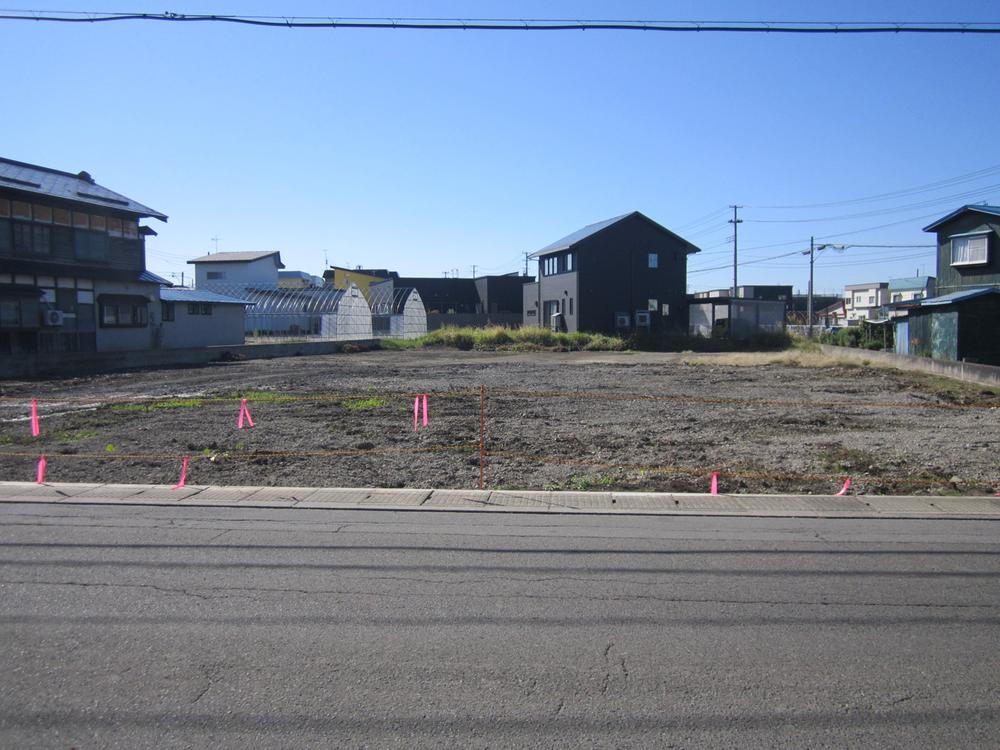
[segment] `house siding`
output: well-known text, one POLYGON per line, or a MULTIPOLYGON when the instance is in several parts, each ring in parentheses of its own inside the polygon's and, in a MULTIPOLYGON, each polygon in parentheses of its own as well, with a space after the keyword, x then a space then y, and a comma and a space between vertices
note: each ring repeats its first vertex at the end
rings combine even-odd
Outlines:
POLYGON ((994 220, 973 212, 969 212, 957 217, 937 230, 938 255, 937 266, 936 295, 940 296, 969 289, 996 286, 1000 286, 1000 221, 994 220), (983 265, 955 267, 951 265, 951 236, 978 231, 989 232, 987 262, 983 265))
POLYGON ((656 300, 657 310, 650 315, 650 330, 687 330, 686 267, 688 246, 680 239, 667 234, 640 216, 631 216, 597 234, 586 238, 575 246, 579 276, 577 298, 580 330, 615 333, 615 313, 628 312, 634 328, 636 312, 649 310, 649 300, 656 300), (657 268, 648 268, 648 253, 658 254, 657 268), (669 305, 669 315, 663 316, 663 304, 669 305))

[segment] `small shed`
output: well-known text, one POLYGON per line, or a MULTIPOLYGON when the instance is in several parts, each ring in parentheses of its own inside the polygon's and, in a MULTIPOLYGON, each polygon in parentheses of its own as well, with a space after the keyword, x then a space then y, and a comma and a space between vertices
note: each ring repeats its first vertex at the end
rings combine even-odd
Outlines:
POLYGON ((369 303, 372 311, 373 331, 375 336, 409 339, 417 338, 427 333, 427 314, 419 292, 414 288, 395 288, 391 285, 384 287, 373 285, 369 289, 369 303))
POLYGON ((183 348, 243 344, 246 309, 252 304, 237 298, 203 290, 162 287, 160 291, 160 310, 153 312, 154 330, 154 341, 161 348, 183 348))
POLYGON ((785 301, 717 298, 719 299, 698 299, 689 303, 689 331, 692 336, 711 337, 716 333, 736 339, 746 338, 761 332, 780 332, 784 330, 785 316, 785 301))
POLYGON ((990 287, 962 291, 934 298, 917 300, 897 304, 895 309, 905 311, 906 316, 894 318, 895 328, 896 352, 945 360, 965 361, 1000 366, 1000 339, 995 335, 1000 322, 1000 289, 990 287))

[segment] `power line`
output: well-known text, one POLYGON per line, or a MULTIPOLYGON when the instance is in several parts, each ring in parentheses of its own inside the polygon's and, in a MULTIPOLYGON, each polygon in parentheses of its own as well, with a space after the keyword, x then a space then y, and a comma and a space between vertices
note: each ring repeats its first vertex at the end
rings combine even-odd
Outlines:
POLYGON ((747 208, 768 209, 796 209, 823 208, 850 205, 860 203, 871 202, 927 192, 940 188, 972 181, 1000 172, 1000 165, 995 165, 957 176, 913 187, 857 198, 821 203, 790 205, 748 205, 747 208))
POLYGON ((761 223, 814 223, 871 217, 930 207, 944 203, 953 202, 960 199, 969 198, 996 191, 1000 188, 1000 183, 979 187, 974 190, 956 193, 918 202, 857 213, 823 217, 770 219, 747 219, 746 222, 761 223))
POLYGON ((660 32, 871 35, 876 34, 968 34, 981 35, 1000 34, 1000 24, 993 22, 953 22, 771 21, 752 22, 738 21, 718 21, 692 22, 600 19, 592 20, 547 19, 373 18, 344 18, 322 17, 184 14, 171 12, 155 13, 132 12, 114 13, 79 11, 18 10, 2 11, 1 20, 70 23, 96 23, 137 21, 221 23, 293 29, 319 29, 323 28, 409 30, 508 31, 635 31, 660 32))

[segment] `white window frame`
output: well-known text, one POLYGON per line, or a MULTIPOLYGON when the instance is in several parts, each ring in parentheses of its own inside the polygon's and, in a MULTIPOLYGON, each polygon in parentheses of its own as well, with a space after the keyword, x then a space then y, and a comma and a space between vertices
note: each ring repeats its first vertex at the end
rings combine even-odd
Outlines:
POLYGON ((965 266, 984 265, 989 262, 989 232, 977 232, 950 236, 950 266, 965 266), (956 260, 956 249, 961 247, 964 254, 968 257, 971 243, 978 239, 982 239, 982 247, 981 249, 982 259, 960 260, 956 260))

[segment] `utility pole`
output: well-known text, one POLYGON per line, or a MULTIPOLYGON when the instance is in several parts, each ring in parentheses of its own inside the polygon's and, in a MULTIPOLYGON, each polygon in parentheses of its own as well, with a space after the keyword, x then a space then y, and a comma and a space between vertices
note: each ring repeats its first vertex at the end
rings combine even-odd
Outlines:
POLYGON ((476 279, 476 275, 477 265, 473 264, 471 267, 472 271, 472 277, 476 279))
POLYGON ((733 241, 733 285, 732 298, 735 299, 738 294, 737 267, 738 263, 738 224, 743 222, 738 217, 738 210, 743 206, 732 205, 729 207, 733 209, 733 218, 727 221, 732 224, 734 228, 733 241))
POLYGON ((807 335, 810 340, 813 335, 813 321, 814 267, 814 255, 815 249, 814 236, 810 237, 810 249, 809 254, 810 258, 807 309, 807 335))
POLYGON ((523 251, 522 253, 524 256, 524 275, 526 278, 529 274, 529 257, 530 253, 527 251, 523 251))

